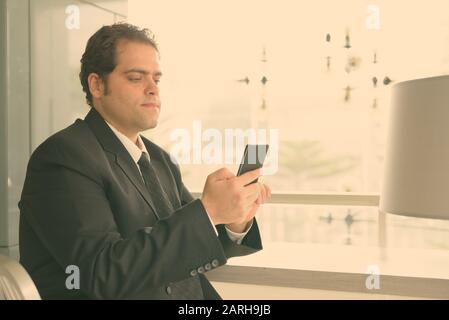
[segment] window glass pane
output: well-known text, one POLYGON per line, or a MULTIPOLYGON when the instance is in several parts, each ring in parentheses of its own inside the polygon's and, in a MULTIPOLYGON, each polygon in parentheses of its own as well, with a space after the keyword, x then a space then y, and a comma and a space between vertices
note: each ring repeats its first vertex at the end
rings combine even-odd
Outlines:
MULTIPOLYGON (((194 137, 194 120, 201 120, 201 129, 216 128, 222 133, 225 128, 255 128, 276 129, 279 133, 279 169, 276 175, 265 178, 275 191, 328 192, 379 192, 391 85, 400 80, 449 73, 449 2, 445 0, 431 0, 425 3, 417 1, 377 1, 374 7, 371 2, 358 0, 301 2, 297 1, 235 1, 216 2, 197 0, 176 3, 176 11, 171 2, 129 0, 129 21, 153 29, 160 45, 164 75, 162 86, 163 109, 159 127, 146 134, 169 149, 174 143, 169 136, 175 129, 186 128, 194 137)), ((183 164, 182 168, 186 183, 191 189, 201 190, 204 180, 213 167, 202 164, 183 164)), ((193 152, 194 144, 191 140, 188 146, 193 152)), ((207 146, 210 141, 203 141, 202 147, 207 146)))
POLYGON ((402 217, 387 214, 385 226, 381 223, 377 207, 310 205, 287 205, 273 204, 263 206, 258 215, 258 221, 265 249, 253 255, 231 259, 228 264, 235 265, 350 273, 361 273, 378 272, 383 275, 392 275, 448 279, 449 248, 446 240, 449 233, 449 222, 445 221, 402 217), (386 228, 385 246, 381 246, 379 240, 379 228, 386 228))
POLYGON ((449 242, 447 241, 449 234, 449 221, 445 220, 429 219, 417 218, 394 215, 387 215, 387 239, 389 247, 404 248, 434 249, 449 250, 449 242))
POLYGON ((30 2, 31 32, 31 109, 31 142, 33 150, 48 137, 52 134, 70 125, 78 118, 83 118, 89 110, 79 79, 80 65, 80 60, 89 37, 103 25, 110 24, 126 18, 127 1, 123 0, 75 2, 66 0, 41 0, 30 2))
POLYGON ((292 205, 270 204, 263 206, 258 213, 258 221, 260 229, 263 235, 264 242, 288 242, 308 244, 332 244, 342 246, 378 246, 378 209, 373 207, 306 205, 292 205))
POLYGON ((449 221, 442 220, 417 218, 394 215, 390 214, 386 215, 386 223, 384 227, 379 220, 379 212, 377 207, 321 205, 265 204, 259 211, 257 216, 260 229, 262 233, 264 242, 316 244, 331 244, 341 246, 354 246, 365 247, 370 246, 379 247, 379 228, 385 228, 386 234, 386 245, 391 248, 443 250, 449 250, 447 239, 449 232, 449 221))

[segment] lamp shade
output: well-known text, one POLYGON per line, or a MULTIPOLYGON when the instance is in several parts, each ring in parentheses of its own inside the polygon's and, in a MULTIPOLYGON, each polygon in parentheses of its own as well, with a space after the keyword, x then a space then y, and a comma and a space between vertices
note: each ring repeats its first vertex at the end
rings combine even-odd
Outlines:
POLYGON ((449 219, 449 76, 441 76, 401 82, 393 86, 389 129, 384 167, 384 172, 380 202, 380 208, 381 212, 417 217, 440 219, 449 219))

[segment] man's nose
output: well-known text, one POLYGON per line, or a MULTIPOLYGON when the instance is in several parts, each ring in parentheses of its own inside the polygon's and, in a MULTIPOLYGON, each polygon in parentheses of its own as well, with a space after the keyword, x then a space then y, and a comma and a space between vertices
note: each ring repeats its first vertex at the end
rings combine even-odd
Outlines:
POLYGON ((145 94, 147 95, 151 94, 152 95, 157 95, 159 93, 159 89, 156 82, 154 80, 150 79, 149 79, 146 85, 145 90, 145 94))

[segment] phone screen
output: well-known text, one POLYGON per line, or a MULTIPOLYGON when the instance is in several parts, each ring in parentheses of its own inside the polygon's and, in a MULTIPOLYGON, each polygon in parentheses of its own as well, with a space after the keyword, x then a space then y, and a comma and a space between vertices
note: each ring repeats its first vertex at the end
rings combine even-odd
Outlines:
MULTIPOLYGON (((249 171, 256 170, 254 169, 262 168, 268 149, 269 145, 246 145, 244 153, 237 174, 239 176, 249 171)), ((254 183, 258 181, 258 179, 256 179, 249 184, 254 183)))

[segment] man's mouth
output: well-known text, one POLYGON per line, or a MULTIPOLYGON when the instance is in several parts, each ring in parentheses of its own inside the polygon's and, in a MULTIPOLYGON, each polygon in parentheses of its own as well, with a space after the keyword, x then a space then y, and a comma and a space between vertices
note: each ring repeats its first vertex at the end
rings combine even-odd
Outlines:
POLYGON ((148 103, 144 103, 140 105, 143 107, 148 108, 158 108, 158 109, 160 108, 158 104, 157 103, 149 102, 148 103))

